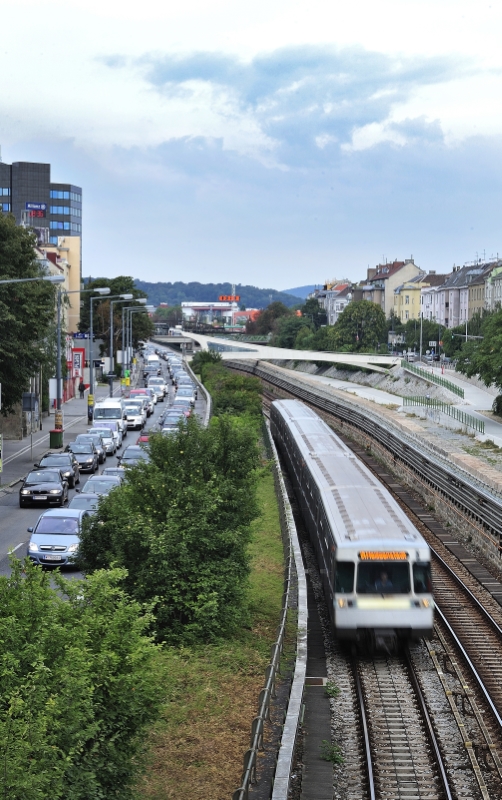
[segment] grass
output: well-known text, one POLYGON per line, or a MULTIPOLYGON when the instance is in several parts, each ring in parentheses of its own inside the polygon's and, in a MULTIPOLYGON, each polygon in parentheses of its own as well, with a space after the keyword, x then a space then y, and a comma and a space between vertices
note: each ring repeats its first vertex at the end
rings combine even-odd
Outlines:
POLYGON ((259 693, 264 684, 264 673, 269 661, 270 646, 275 642, 283 589, 283 554, 278 510, 272 473, 268 467, 261 470, 257 495, 263 513, 254 523, 251 548, 252 568, 249 587, 250 628, 242 631, 237 639, 197 648, 166 648, 161 657, 161 668, 168 691, 168 699, 162 719, 152 732, 148 746, 148 765, 146 774, 137 787, 137 796, 144 800, 227 800, 240 783, 243 755, 249 746, 251 722, 257 712, 259 693))

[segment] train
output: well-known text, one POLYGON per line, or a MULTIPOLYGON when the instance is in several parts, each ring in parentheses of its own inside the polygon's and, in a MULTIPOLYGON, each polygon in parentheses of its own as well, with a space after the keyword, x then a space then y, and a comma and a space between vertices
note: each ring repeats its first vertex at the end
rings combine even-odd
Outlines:
POLYGON ((315 550, 334 634, 339 640, 347 640, 358 649, 393 652, 408 641, 432 637, 434 614, 429 546, 403 512, 393 497, 364 464, 311 408, 296 400, 275 400, 270 407, 271 432, 285 464, 311 541, 315 550))

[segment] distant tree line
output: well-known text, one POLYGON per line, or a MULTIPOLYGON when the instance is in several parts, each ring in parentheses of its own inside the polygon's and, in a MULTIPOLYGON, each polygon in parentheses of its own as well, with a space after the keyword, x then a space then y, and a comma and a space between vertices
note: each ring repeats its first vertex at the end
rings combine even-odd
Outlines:
MULTIPOLYGON (((135 287, 147 297, 149 303, 158 306, 162 303, 166 303, 170 306, 178 306, 183 302, 217 302, 220 295, 231 295, 233 286, 228 282, 222 283, 209 283, 191 282, 185 283, 180 281, 151 283, 137 279, 134 282, 135 287)), ((287 307, 297 306, 299 298, 273 289, 262 289, 249 285, 236 284, 235 289, 236 295, 240 296, 239 305, 249 308, 256 308, 261 309, 267 306, 272 302, 280 302, 287 307)))

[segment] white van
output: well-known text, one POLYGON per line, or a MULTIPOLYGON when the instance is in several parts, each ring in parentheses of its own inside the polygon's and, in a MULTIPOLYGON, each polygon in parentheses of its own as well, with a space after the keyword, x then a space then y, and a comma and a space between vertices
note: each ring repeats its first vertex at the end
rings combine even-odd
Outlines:
POLYGON ((125 410, 124 401, 120 398, 110 398, 99 403, 94 407, 93 414, 93 426, 99 426, 100 423, 104 423, 108 421, 116 421, 121 429, 123 438, 127 435, 127 423, 125 417, 125 410))

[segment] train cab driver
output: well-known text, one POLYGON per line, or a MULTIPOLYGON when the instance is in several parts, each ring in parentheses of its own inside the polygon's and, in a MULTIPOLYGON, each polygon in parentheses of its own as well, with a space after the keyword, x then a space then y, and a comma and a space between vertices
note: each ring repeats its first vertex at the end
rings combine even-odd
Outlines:
POLYGON ((393 586, 392 582, 389 578, 387 572, 383 571, 380 573, 380 577, 375 580, 375 588, 377 592, 386 594, 393 592, 393 586))

